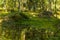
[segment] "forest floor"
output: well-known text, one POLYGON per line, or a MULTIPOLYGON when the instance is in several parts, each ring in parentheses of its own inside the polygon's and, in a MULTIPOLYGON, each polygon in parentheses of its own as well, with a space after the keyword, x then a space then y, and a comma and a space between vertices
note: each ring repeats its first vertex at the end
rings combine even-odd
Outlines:
MULTIPOLYGON (((39 28, 43 28, 49 30, 49 29, 53 31, 56 31, 57 28, 55 27, 55 23, 56 25, 59 19, 54 17, 50 18, 39 18, 35 16, 39 13, 36 14, 35 12, 29 12, 29 15, 27 12, 27 15, 32 19, 26 20, 21 20, 15 21, 16 24, 21 24, 19 23, 23 24, 27 24, 31 27, 39 29, 39 28)), ((3 36, 0 38, 2 40, 9 40, 11 39, 7 39, 3 36), (5 38, 6 39, 4 39, 4 38, 5 38)), ((3 21, 4 20, 0 18, 0 25, 3 21)), ((6 26, 10 25, 11 26, 13 24, 10 24, 14 22, 6 23, 9 24, 6 26)), ((4 18, 6 14, 9 14, 7 13, 3 13, 4 18)), ((6 34, 2 33, 2 35, 4 35, 6 34)), ((2 15, 1 13, 0 15, 2 15)), ((11 30, 13 30, 12 28, 11 30)), ((4 23, 4 25, 5 25, 5 24, 4 23)))

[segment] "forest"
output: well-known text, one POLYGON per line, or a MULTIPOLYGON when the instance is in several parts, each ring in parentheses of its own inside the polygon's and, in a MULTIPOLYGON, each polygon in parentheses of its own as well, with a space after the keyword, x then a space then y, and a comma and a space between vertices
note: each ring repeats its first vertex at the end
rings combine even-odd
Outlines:
POLYGON ((0 40, 60 40, 60 0, 0 0, 0 40))

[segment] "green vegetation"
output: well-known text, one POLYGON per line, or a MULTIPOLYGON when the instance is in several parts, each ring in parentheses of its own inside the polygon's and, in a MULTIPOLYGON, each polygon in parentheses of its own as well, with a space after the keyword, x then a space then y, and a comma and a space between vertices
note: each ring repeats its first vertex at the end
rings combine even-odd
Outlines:
POLYGON ((60 1, 58 0, 24 0, 26 1, 22 0, 24 1, 20 0, 4 0, 4 2, 2 3, 0 3, 1 7, 0 5, 0 40, 60 40, 60 11, 59 6, 60 2, 59 4, 60 1))

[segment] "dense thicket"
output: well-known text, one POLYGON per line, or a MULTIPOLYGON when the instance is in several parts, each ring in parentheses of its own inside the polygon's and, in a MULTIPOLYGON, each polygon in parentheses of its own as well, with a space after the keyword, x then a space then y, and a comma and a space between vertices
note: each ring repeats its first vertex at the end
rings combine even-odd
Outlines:
POLYGON ((60 40, 60 11, 59 7, 60 1, 58 0, 4 0, 2 1, 0 0, 0 40, 60 40))

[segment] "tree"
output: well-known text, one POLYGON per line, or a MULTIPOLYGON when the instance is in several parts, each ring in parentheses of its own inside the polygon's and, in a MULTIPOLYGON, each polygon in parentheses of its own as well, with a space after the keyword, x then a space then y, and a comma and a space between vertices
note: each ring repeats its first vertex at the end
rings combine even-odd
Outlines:
POLYGON ((20 0, 18 0, 18 12, 20 12, 20 0))
POLYGON ((55 12, 57 18, 57 7, 56 9, 57 0, 55 0, 55 12))

